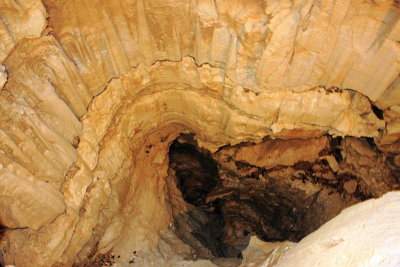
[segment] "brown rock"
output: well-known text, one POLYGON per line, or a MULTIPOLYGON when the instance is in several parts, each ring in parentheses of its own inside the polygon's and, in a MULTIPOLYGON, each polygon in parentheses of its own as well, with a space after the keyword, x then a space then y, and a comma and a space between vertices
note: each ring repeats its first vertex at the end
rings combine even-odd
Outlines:
POLYGON ((319 158, 319 154, 327 145, 327 137, 322 137, 317 139, 299 140, 290 140, 286 141, 280 140, 269 140, 253 146, 246 146, 239 149, 235 157, 236 161, 243 161, 259 167, 270 168, 281 165, 290 166, 301 161, 314 161, 319 158))

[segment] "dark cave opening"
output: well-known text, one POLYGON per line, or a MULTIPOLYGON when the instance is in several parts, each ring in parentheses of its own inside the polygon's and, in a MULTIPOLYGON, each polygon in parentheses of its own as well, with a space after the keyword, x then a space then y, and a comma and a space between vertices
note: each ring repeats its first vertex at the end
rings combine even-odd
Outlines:
POLYGON ((323 209, 315 202, 316 194, 311 197, 307 196, 303 192, 278 181, 261 179, 258 177, 267 176, 266 170, 252 166, 243 162, 234 162, 240 171, 251 169, 248 175, 244 176, 226 169, 214 159, 210 152, 198 147, 191 136, 182 136, 174 141, 169 150, 170 167, 175 173, 177 186, 182 193, 183 199, 194 207, 190 211, 180 215, 175 222, 178 229, 185 229, 190 231, 190 235, 181 231, 181 238, 188 243, 195 243, 191 239, 195 238, 205 247, 211 251, 213 257, 241 258, 241 251, 247 247, 251 235, 255 235, 262 240, 270 242, 281 241, 298 241, 312 231, 318 223, 313 211, 323 209))
POLYGON ((178 141, 174 141, 170 148, 170 152, 169 154, 172 168, 175 170, 177 178, 178 178, 177 185, 180 190, 185 201, 195 206, 200 206, 204 204, 207 196, 217 184, 219 180, 218 169, 217 162, 210 157, 200 152, 196 146, 186 143, 179 143, 178 141))
POLYGON ((372 138, 334 137, 328 135, 312 139, 273 140, 266 139, 257 144, 251 143, 243 143, 233 146, 224 146, 213 153, 198 146, 193 134, 182 134, 171 144, 169 152, 169 170, 170 176, 188 207, 184 212, 178 209, 173 213, 175 231, 182 240, 193 248, 198 258, 241 258, 241 252, 248 246, 251 236, 256 236, 260 239, 267 242, 288 241, 297 242, 318 228, 345 208, 399 187, 395 174, 399 168, 394 167, 393 159, 379 150, 372 138), (277 163, 272 165, 262 165, 262 160, 271 160, 277 163), (316 147, 318 147, 315 158, 307 158, 316 147), (294 159, 290 164, 282 164, 286 159, 294 159), (302 147, 301 152, 295 147, 302 147))

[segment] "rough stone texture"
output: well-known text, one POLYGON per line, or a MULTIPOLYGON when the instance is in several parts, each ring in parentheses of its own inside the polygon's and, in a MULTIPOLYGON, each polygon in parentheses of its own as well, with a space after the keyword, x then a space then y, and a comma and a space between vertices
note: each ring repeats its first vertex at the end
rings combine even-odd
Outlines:
POLYGON ((39 37, 47 25, 45 8, 40 0, 0 0, 0 14, 1 18, 0 23, 0 64, 7 57, 17 43, 24 38, 35 38, 39 37))
POLYGON ((394 153, 398 153, 400 150, 400 106, 392 106, 386 110, 384 115, 386 122, 386 129, 383 136, 379 141, 379 147, 381 150, 390 152, 394 153))
POLYGON ((360 0, 351 2, 347 1, 270 1, 266 2, 237 0, 233 1, 220 0, 216 1, 207 0, 196 2, 188 0, 181 0, 177 2, 161 1, 127 1, 121 0, 102 3, 93 0, 60 2, 50 0, 45 1, 50 8, 50 24, 53 28, 53 33, 60 41, 67 52, 76 63, 86 82, 97 91, 104 87, 106 82, 142 62, 149 64, 165 59, 178 61, 186 55, 194 57, 198 65, 206 63, 222 68, 234 83, 253 90, 275 89, 279 90, 286 89, 303 91, 320 84, 354 89, 359 91, 374 101, 378 100, 398 76, 399 67, 398 58, 399 47, 397 43, 400 32, 398 25, 398 6, 392 1, 369 2, 360 0))
POLYGON ((246 267, 253 267, 257 266, 268 267, 273 266, 277 263, 281 256, 285 254, 286 251, 293 247, 296 243, 286 242, 288 241, 282 242, 276 242, 272 243, 264 242, 260 240, 256 237, 252 236, 249 243, 248 247, 242 252, 243 256, 243 261, 241 266, 246 267))
POLYGON ((317 139, 300 140, 291 140, 287 141, 283 140, 272 140, 264 142, 255 146, 248 146, 240 148, 236 153, 235 160, 239 161, 243 161, 249 164, 269 169, 280 165, 289 166, 293 165, 301 161, 308 161, 313 162, 319 158, 319 154, 325 147, 326 149, 328 139, 325 137, 317 139))
MULTIPOLYGON (((374 138, 379 150, 374 154, 348 143, 342 163, 325 155, 330 166, 338 172, 343 164, 356 170, 361 163, 365 186, 380 196, 398 171, 399 138, 399 67, 400 12, 398 1, 333 1, 256 1, 126 0, 103 1, 85 0, 58 1, 9 1, 0 1, 0 62, 6 67, 0 69, 0 152, 0 196, 1 224, 6 228, 0 242, 4 261, 17 266, 68 266, 111 252, 121 256, 118 261, 130 262, 133 251, 150 251, 160 241, 160 235, 172 222, 173 214, 165 197, 168 171, 168 147, 180 133, 194 132, 199 145, 215 152, 222 146, 248 142, 261 143, 263 138, 302 139, 319 138, 324 135, 374 138), (370 101, 383 111, 383 120, 376 115, 370 101), (376 170, 363 166, 370 161, 376 170)), ((299 170, 288 168, 270 174, 284 179, 299 170)), ((353 191, 354 185, 344 184, 346 191, 353 191)), ((288 159, 291 164, 298 159, 288 159)), ((342 176, 344 181, 353 180, 342 176)))
POLYGON ((400 192, 392 192, 386 194, 379 199, 370 200, 344 210, 339 215, 305 238, 293 248, 283 255, 275 266, 291 266, 295 265, 302 266, 398 266, 400 263, 400 252, 394 245, 400 243, 400 231, 396 222, 400 221, 400 214, 398 206, 400 203, 400 192))

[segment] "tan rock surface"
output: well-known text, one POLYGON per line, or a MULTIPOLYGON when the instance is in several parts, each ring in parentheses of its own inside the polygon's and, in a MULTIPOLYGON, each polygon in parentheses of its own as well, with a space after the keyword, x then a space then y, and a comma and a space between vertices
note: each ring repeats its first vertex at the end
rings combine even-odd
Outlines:
POLYGON ((285 242, 277 242, 269 243, 259 240, 257 237, 253 236, 250 241, 249 245, 243 252, 243 261, 241 266, 246 267, 253 267, 258 266, 267 267, 274 266, 279 260, 281 256, 285 254, 286 251, 292 248, 296 244, 287 241, 285 242))
MULTIPOLYGON (((221 146, 247 142, 260 143, 264 137, 285 139, 304 138, 304 145, 284 149, 279 162, 262 161, 265 166, 295 164, 303 156, 297 152, 316 140, 324 140, 323 135, 375 138, 379 148, 396 156, 399 152, 399 44, 400 33, 398 4, 391 1, 244 1, 205 1, 126 0, 104 1, 83 0, 59 1, 11 0, 0 2, 0 63, 6 67, 0 69, 0 213, 2 226, 8 227, 0 243, 7 252, 3 256, 4 262, 21 266, 68 266, 111 251, 121 256, 119 261, 131 261, 132 251, 150 251, 160 240, 160 235, 172 222, 172 215, 166 195, 169 145, 181 132, 194 132, 200 146, 216 152, 221 146), (372 110, 370 100, 383 110, 384 120, 379 119, 372 110)), ((385 192, 387 183, 381 181, 391 170, 385 167, 385 155, 368 153, 354 141, 347 143, 345 163, 354 168, 372 163, 378 171, 363 166, 364 178, 380 193, 385 192)), ((323 142, 310 152, 310 160, 314 159, 323 142)))
POLYGON ((362 1, 349 2, 345 1, 327 1, 321 3, 309 0, 305 2, 295 1, 250 2, 238 0, 232 1, 201 1, 195 6, 189 1, 182 0, 173 4, 162 1, 115 1, 107 3, 100 3, 91 0, 81 1, 75 0, 60 4, 53 0, 48 0, 46 4, 50 7, 50 22, 55 36, 59 39, 68 55, 75 61, 87 84, 97 92, 103 88, 106 82, 140 63, 151 64, 159 60, 179 60, 188 54, 195 58, 198 65, 207 63, 220 68, 234 83, 253 90, 286 90, 303 91, 321 84, 357 90, 376 102, 398 76, 399 68, 398 58, 399 48, 396 42, 400 35, 399 25, 396 19, 398 12, 396 5, 389 1, 374 3, 362 1))
POLYGON ((0 5, 1 22, 0 25, 0 64, 5 59, 19 41, 25 38, 35 38, 39 37, 47 25, 46 18, 46 11, 41 1, 39 0, 24 0, 20 1, 14 0, 1 0, 0 5))
POLYGON ((270 140, 254 146, 240 148, 237 153, 235 159, 239 161, 244 161, 250 164, 266 168, 271 168, 280 165, 290 166, 302 161, 314 161, 319 158, 319 154, 327 145, 327 137, 323 137, 318 139, 311 139, 305 140, 300 143, 296 140, 283 141, 281 140, 270 140))

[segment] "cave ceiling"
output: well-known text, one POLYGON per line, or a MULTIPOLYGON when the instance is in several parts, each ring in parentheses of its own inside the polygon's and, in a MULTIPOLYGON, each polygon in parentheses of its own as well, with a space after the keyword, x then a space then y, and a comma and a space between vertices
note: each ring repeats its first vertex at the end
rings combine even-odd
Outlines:
MULTIPOLYGON (((170 207, 172 203, 185 210, 188 206, 164 196, 177 196, 179 192, 166 187, 172 181, 169 163, 169 146, 182 134, 193 134, 196 147, 207 150, 220 165, 226 155, 249 168, 256 168, 255 173, 278 171, 275 166, 294 166, 302 161, 327 165, 336 176, 340 167, 354 170, 344 181, 362 181, 373 185, 368 197, 377 197, 390 190, 398 188, 400 161, 400 12, 398 1, 296 0, 272 1, 240 0, 120 0, 106 1, 84 0, 0 0, 0 216, 5 233, 1 243, 5 260, 20 266, 67 266, 84 261, 94 253, 105 253, 112 249, 123 259, 130 260, 133 246, 137 250, 152 248, 159 240, 161 231, 169 227, 176 217, 170 207), (344 163, 335 162, 334 140, 342 140, 344 163), (256 153, 276 153, 276 157, 288 151, 292 156, 262 158, 252 155, 256 153)), ((304 166, 289 171, 307 171, 304 166)), ((356 192, 354 184, 347 187, 356 192)), ((360 202, 365 195, 358 195, 360 202)))

